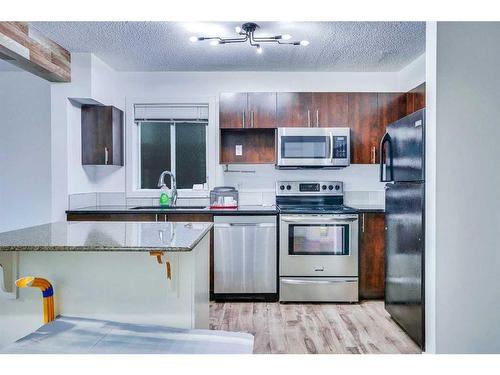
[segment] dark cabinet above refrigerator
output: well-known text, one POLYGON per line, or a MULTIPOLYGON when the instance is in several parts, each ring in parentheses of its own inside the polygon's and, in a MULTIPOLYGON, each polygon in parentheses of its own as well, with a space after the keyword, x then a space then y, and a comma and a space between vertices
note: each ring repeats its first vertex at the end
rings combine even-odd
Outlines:
POLYGON ((109 165, 124 166, 123 145, 123 112, 117 108, 112 106, 86 105, 81 106, 81 129, 82 151, 82 165, 109 165))

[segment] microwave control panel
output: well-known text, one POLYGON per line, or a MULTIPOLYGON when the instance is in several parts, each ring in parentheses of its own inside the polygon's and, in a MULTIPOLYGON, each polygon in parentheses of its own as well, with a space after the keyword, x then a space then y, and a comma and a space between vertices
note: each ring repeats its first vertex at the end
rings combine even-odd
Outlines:
POLYGON ((343 159, 347 158, 347 137, 343 136, 336 136, 332 138, 334 143, 333 148, 333 158, 338 159, 343 159))

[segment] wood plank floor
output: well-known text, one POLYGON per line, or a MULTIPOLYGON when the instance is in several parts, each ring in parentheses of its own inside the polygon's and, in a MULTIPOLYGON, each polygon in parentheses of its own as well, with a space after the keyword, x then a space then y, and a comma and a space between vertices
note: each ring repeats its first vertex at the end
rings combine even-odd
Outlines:
POLYGON ((408 353, 421 353, 419 347, 391 320, 389 315, 385 310, 382 301, 366 301, 358 304, 285 304, 260 302, 256 303, 247 302, 237 303, 210 303, 210 328, 216 330, 238 331, 251 333, 255 336, 254 353, 281 353, 296 354, 319 353, 325 354, 342 353, 382 353, 387 354, 408 353))

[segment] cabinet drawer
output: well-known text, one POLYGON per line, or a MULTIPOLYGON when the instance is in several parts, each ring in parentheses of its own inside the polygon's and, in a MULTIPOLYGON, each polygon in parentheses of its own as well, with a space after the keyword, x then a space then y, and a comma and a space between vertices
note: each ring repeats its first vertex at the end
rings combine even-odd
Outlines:
POLYGON ((292 302, 296 301, 305 302, 354 302, 358 301, 358 278, 344 278, 308 277, 304 278, 296 277, 280 277, 280 301, 285 302, 292 302))

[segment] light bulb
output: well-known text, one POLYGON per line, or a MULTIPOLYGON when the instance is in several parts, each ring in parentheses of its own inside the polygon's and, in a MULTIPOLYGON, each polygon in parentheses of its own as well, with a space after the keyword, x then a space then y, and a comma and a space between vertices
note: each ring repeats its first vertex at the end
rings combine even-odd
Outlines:
POLYGON ((238 33, 238 35, 241 31, 241 27, 237 26, 235 28, 236 33, 238 33))
POLYGON ((302 40, 301 42, 300 40, 300 45, 303 46, 307 46, 311 43, 310 42, 306 40, 302 40))
POLYGON ((285 34, 281 36, 281 39, 286 40, 288 40, 292 38, 293 37, 289 34, 285 34))
POLYGON ((259 46, 256 51, 258 54, 262 54, 263 51, 261 47, 259 46))
POLYGON ((219 41, 217 40, 212 40, 211 42, 210 40, 210 45, 215 46, 219 45, 219 41))
POLYGON ((198 37, 194 36, 192 36, 188 39, 192 42, 197 42, 199 40, 198 37))

